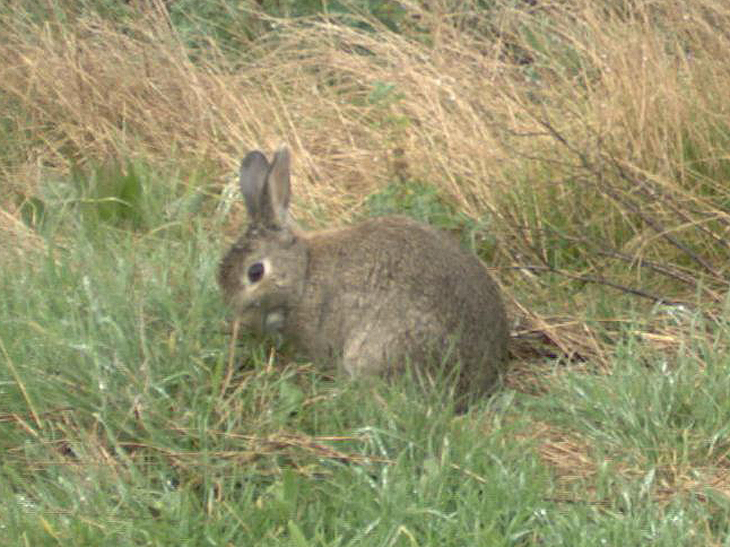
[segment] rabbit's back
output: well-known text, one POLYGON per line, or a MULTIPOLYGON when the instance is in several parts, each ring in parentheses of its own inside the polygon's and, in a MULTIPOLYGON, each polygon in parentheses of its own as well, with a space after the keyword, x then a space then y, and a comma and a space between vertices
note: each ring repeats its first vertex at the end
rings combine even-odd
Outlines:
POLYGON ((287 326, 288 334, 316 360, 338 362, 350 374, 390 372, 408 362, 420 365, 421 361, 441 361, 447 353, 461 362, 463 380, 468 386, 485 388, 492 384, 506 353, 508 325, 498 288, 476 256, 464 251, 454 239, 428 226, 404 217, 394 216, 375 218, 348 228, 306 235, 309 251, 305 288, 287 326))

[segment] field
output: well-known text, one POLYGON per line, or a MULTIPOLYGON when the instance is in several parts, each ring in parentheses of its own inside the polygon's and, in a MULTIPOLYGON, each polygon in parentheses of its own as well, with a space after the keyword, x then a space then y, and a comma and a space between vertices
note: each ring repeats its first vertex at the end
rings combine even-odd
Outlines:
POLYGON ((211 0, 8 0, 0 6, 0 530, 3 545, 55 545, 528 546, 730 545, 730 63, 730 7, 725 0, 441 0, 257 1, 211 0), (502 288, 513 323, 510 366, 494 395, 457 414, 447 380, 405 376, 394 381, 346 382, 268 341, 242 335, 230 368, 230 317, 215 283, 218 261, 247 219, 235 182, 238 161, 252 147, 270 152, 283 142, 293 150, 293 215, 306 228, 330 227, 389 212, 404 213, 453 233, 486 263, 502 288))

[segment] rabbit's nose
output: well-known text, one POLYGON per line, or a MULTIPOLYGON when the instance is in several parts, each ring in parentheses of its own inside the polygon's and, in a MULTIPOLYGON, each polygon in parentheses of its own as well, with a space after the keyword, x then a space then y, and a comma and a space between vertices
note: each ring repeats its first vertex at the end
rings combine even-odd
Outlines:
POLYGON ((265 318, 264 330, 267 332, 278 332, 282 328, 284 321, 284 314, 280 311, 272 311, 267 314, 265 318))

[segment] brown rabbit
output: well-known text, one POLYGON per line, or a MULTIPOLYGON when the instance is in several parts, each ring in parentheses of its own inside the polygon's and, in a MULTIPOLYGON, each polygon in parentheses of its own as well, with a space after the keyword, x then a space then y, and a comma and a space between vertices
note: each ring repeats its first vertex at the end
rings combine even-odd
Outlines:
POLYGON ((243 159, 240 170, 240 186, 250 220, 249 228, 222 259, 218 279, 227 302, 232 306, 241 324, 258 333, 279 333, 318 364, 337 366, 352 376, 400 371, 406 363, 419 367, 446 362, 461 364, 460 392, 482 393, 493 385, 507 351, 508 323, 498 288, 476 256, 462 250, 456 241, 427 225, 399 216, 379 217, 342 229, 301 233, 289 221, 290 183, 290 154, 284 146, 276 152, 271 164, 260 151, 252 151, 243 159))

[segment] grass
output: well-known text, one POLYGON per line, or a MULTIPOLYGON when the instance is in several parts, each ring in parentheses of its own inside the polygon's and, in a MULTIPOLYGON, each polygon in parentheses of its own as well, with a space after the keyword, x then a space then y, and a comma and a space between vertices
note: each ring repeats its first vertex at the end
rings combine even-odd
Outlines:
POLYGON ((210 241, 207 223, 193 223, 183 236, 136 238, 106 222, 87 227, 71 207, 49 222, 78 234, 73 243, 15 268, 2 284, 3 413, 0 419, 4 454, 1 487, 4 534, 22 545, 87 544, 163 545, 184 544, 400 545, 533 544, 595 545, 595 541, 674 545, 719 544, 729 531, 726 470, 729 379, 725 373, 730 325, 705 325, 697 317, 687 346, 671 360, 666 352, 648 349, 630 326, 611 363, 611 375, 593 374, 557 365, 543 375, 549 392, 538 397, 506 388, 465 415, 455 415, 442 384, 424 397, 407 378, 393 385, 356 385, 331 380, 307 365, 271 364, 267 347, 251 340, 241 349, 242 367, 226 388, 227 342, 219 297, 211 282, 220 245, 210 241))
POLYGON ((656 3, 638 1, 619 11, 614 2, 506 3, 339 2, 326 13, 315 3, 193 3, 15 2, 0 10, 0 223, 0 530, 7 545, 726 545, 730 532, 728 324, 728 125, 722 114, 728 107, 728 8, 720 0, 656 3), (397 210, 455 233, 493 268, 515 320, 511 367, 497 393, 456 415, 446 379, 420 386, 418 377, 348 384, 264 341, 243 337, 237 351, 237 369, 228 370, 229 326, 214 279, 218 260, 245 217, 231 174, 247 148, 271 149, 284 140, 294 149, 294 213, 303 225, 322 227, 397 210))

